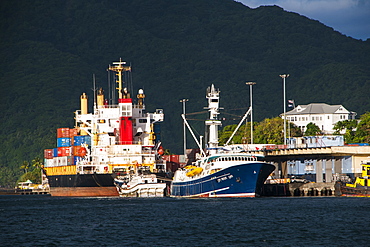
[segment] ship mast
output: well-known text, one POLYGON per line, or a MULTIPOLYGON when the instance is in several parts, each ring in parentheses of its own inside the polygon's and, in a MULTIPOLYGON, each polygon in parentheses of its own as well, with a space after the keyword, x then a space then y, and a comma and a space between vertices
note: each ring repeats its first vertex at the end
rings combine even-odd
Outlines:
POLYGON ((131 71, 131 67, 128 65, 126 65, 126 62, 122 61, 121 57, 119 62, 113 62, 114 67, 109 65, 109 70, 117 72, 117 78, 118 88, 116 88, 118 91, 119 99, 126 98, 128 94, 127 89, 126 90, 122 88, 123 81, 122 78, 122 72, 129 71, 131 71))
POLYGON ((209 120, 205 121, 206 126, 209 126, 209 132, 208 149, 211 155, 217 153, 218 143, 218 126, 222 125, 220 120, 218 120, 219 110, 219 94, 220 92, 217 88, 216 90, 213 84, 207 89, 207 93, 206 97, 208 100, 208 108, 210 115, 209 120))

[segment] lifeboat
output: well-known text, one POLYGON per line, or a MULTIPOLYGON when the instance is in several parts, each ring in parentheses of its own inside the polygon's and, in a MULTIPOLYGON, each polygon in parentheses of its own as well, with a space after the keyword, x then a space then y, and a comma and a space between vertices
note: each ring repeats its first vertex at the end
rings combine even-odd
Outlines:
POLYGON ((196 167, 190 170, 190 171, 186 173, 186 176, 191 177, 192 177, 202 172, 203 170, 204 169, 200 167, 196 167))

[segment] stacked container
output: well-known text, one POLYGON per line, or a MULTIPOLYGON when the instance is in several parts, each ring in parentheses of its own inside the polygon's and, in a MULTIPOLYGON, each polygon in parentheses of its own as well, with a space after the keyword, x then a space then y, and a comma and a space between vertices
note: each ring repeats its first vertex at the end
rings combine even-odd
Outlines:
POLYGON ((78 136, 74 136, 73 139, 72 155, 74 156, 73 163, 74 165, 78 164, 76 163, 81 160, 84 155, 85 157, 87 150, 86 152, 86 148, 83 146, 81 145, 85 144, 89 146, 91 145, 91 137, 87 135, 82 135, 78 136))
POLYGON ((91 145, 91 137, 87 135, 79 136, 77 129, 59 128, 57 131, 57 147, 52 149, 44 149, 44 166, 47 167, 61 166, 76 165, 76 163, 82 159, 82 157, 86 155, 86 149, 82 145, 84 144, 91 145))
MULTIPOLYGON (((57 166, 63 166, 72 165, 72 160, 71 139, 70 132, 71 132, 69 128, 61 128, 57 129, 57 154, 56 152, 58 163, 57 161, 57 166)), ((54 154, 55 156, 55 151, 54 154)))

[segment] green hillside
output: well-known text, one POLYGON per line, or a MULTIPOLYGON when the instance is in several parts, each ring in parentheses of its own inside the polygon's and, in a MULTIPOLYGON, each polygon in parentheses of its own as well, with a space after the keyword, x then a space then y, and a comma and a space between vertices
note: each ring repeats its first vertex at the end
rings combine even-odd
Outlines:
MULTIPOLYGON (((163 108, 165 112, 165 122, 162 126, 163 145, 174 153, 182 151, 182 125, 181 118, 182 106, 179 100, 183 98, 191 99, 186 106, 188 112, 201 111, 206 104, 205 90, 212 83, 221 90, 221 105, 227 112, 241 116, 249 105, 249 88, 245 84, 246 80, 258 82, 253 88, 254 110, 254 120, 258 121, 276 116, 283 111, 282 92, 282 81, 278 74, 288 73, 286 96, 295 100, 296 104, 303 104, 324 102, 330 104, 342 104, 349 110, 362 114, 370 109, 367 94, 370 90, 370 40, 362 41, 347 37, 320 23, 295 13, 285 11, 277 6, 252 9, 231 0, 159 0, 155 1, 143 0, 39 1, 18 1, 2 0, 0 4, 0 50, 1 54, 0 67, 0 109, 1 129, 0 172, 18 176, 20 163, 38 156, 43 159, 43 149, 55 147, 56 143, 56 128, 74 126, 73 112, 79 108, 79 95, 85 91, 92 100, 92 76, 96 75, 97 86, 102 86, 107 91, 107 66, 120 58, 132 64, 133 70, 134 95, 139 88, 145 89, 147 109, 163 108)), ((202 132, 203 122, 195 122, 198 132, 202 132)), ((237 123, 229 119, 224 124, 237 123)))

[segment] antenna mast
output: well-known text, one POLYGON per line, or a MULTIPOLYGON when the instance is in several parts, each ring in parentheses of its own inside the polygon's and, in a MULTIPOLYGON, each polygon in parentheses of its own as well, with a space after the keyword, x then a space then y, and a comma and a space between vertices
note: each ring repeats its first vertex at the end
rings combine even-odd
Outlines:
POLYGON ((108 69, 112 71, 115 71, 118 78, 117 77, 118 88, 116 88, 118 91, 119 99, 122 99, 123 97, 123 90, 122 83, 123 85, 122 76, 122 72, 129 71, 131 71, 131 68, 128 64, 127 66, 125 61, 124 63, 120 57, 120 62, 113 62, 113 65, 116 65, 114 66, 110 66, 110 64, 108 69))

